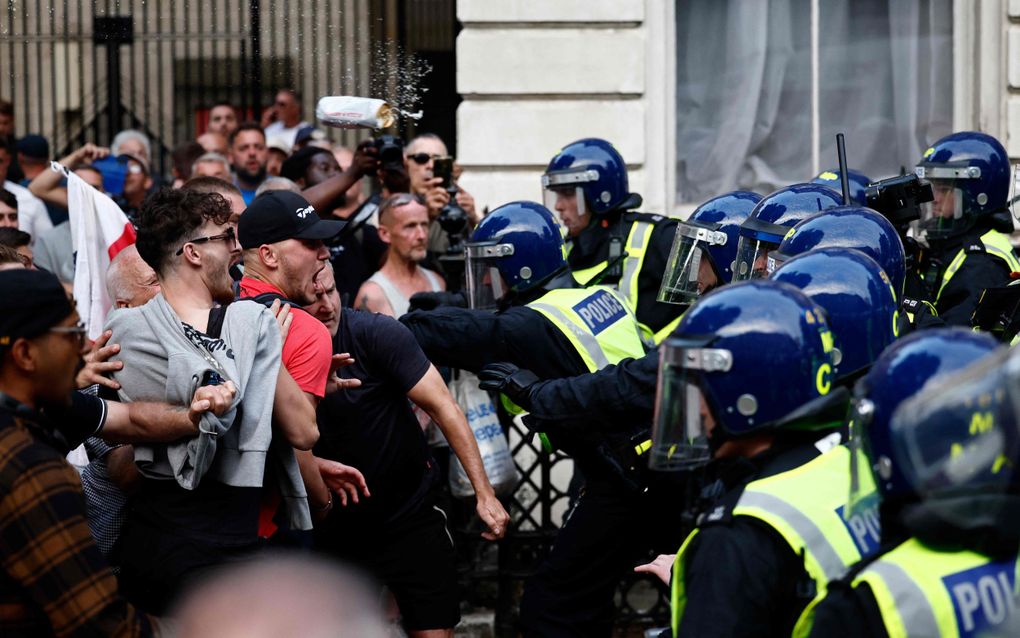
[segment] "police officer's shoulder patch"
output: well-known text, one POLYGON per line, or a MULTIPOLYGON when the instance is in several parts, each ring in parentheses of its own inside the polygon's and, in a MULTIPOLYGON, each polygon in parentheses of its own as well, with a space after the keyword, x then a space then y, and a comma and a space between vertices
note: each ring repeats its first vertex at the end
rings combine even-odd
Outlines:
POLYGON ((986 249, 982 242, 978 241, 974 241, 969 244, 964 248, 965 252, 969 254, 982 253, 987 253, 986 249))
POLYGON ((659 224, 672 218, 658 214, 649 213, 634 211, 629 211, 623 215, 623 219, 629 222, 641 221, 652 224, 659 224))

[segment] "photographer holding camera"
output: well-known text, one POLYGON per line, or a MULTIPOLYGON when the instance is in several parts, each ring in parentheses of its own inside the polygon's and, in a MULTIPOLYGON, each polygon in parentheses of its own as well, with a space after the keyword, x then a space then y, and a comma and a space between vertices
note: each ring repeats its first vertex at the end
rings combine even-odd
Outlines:
POLYGON ((404 153, 405 163, 410 180, 411 191, 423 200, 429 212, 430 221, 428 250, 431 255, 443 255, 450 252, 451 245, 450 236, 462 236, 482 219, 481 213, 476 209, 474 197, 454 183, 459 172, 453 164, 445 144, 436 134, 426 133, 413 138, 407 145, 404 153), (445 159, 451 162, 436 162, 445 159))

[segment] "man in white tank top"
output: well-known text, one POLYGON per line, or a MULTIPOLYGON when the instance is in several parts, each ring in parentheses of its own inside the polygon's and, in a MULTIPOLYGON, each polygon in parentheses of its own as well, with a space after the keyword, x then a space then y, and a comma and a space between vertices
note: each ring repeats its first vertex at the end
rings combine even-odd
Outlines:
POLYGON ((438 274, 417 264, 426 257, 429 222, 427 209, 409 193, 399 193, 388 198, 380 205, 378 233, 381 240, 389 245, 386 260, 381 268, 362 284, 357 294, 356 308, 399 317, 407 312, 411 295, 420 292, 433 292, 445 290, 445 282, 438 274))

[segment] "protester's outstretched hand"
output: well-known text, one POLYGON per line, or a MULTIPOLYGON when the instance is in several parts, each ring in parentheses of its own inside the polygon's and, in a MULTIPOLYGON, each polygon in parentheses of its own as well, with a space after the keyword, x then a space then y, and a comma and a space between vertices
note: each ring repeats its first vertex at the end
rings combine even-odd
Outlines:
POLYGON ((85 365, 78 373, 76 377, 77 388, 84 388, 96 384, 115 390, 119 390, 121 386, 118 382, 105 375, 123 369, 123 361, 108 361, 121 350, 119 344, 108 344, 109 340, 112 336, 112 331, 108 330, 103 332, 93 345, 91 350, 84 358, 85 365))
POLYGON ((331 460, 315 457, 323 482, 336 496, 342 506, 346 506, 350 502, 355 504, 359 503, 359 493, 365 497, 371 496, 363 474, 356 468, 331 460))
POLYGON ((365 140, 356 147, 351 164, 346 170, 353 173, 358 177, 375 174, 379 167, 379 162, 378 151, 375 147, 372 140, 365 140))
POLYGON ((354 363, 355 359, 348 353, 341 353, 332 355, 330 373, 326 388, 326 394, 330 394, 341 389, 353 389, 361 386, 361 380, 354 378, 342 378, 336 373, 340 368, 348 366, 354 363))
POLYGON ((477 498, 476 511, 483 522, 487 526, 488 530, 480 535, 486 539, 492 541, 498 540, 504 537, 509 523, 510 517, 501 503, 493 493, 477 498))
POLYGON ((283 304, 279 299, 275 299, 270 307, 271 311, 275 317, 281 334, 282 341, 286 341, 293 318, 290 312, 291 308, 289 304, 283 304))
POLYGON ((211 412, 218 417, 224 414, 232 405, 237 393, 236 387, 232 381, 228 380, 224 383, 199 387, 194 394, 189 410, 189 419, 197 427, 204 413, 211 412))
POLYGON ((634 571, 638 573, 645 573, 652 574, 658 577, 664 584, 669 585, 671 580, 672 568, 677 554, 659 554, 652 562, 635 567, 634 571))

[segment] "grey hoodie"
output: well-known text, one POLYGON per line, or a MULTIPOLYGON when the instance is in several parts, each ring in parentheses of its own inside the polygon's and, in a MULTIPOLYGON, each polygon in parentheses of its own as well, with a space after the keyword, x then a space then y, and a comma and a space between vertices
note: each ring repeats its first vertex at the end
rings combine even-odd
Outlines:
POLYGON ((142 307, 112 311, 105 328, 113 330, 112 343, 120 343, 124 369, 114 376, 121 385, 121 401, 162 401, 187 407, 207 372, 213 371, 236 385, 238 393, 231 408, 221 416, 205 413, 199 425, 199 434, 172 443, 135 445, 135 459, 141 473, 151 479, 174 480, 185 489, 194 490, 205 476, 234 487, 262 487, 268 459, 273 465, 292 529, 311 529, 311 521, 306 494, 293 449, 285 440, 273 441, 272 408, 281 360, 281 340, 277 323, 269 310, 258 303, 238 302, 228 305, 219 339, 212 339, 182 323, 161 293, 142 307))

